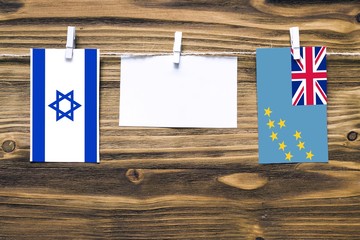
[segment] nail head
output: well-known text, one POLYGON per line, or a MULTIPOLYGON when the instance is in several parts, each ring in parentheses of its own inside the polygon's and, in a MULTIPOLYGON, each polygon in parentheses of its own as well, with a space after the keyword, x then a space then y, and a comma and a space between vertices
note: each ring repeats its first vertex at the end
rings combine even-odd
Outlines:
POLYGON ((357 139, 358 135, 358 133, 354 131, 350 131, 347 136, 348 140, 351 141, 355 141, 357 139))
POLYGON ((14 151, 16 147, 16 145, 15 141, 11 140, 5 140, 2 145, 2 148, 4 152, 9 153, 14 151))

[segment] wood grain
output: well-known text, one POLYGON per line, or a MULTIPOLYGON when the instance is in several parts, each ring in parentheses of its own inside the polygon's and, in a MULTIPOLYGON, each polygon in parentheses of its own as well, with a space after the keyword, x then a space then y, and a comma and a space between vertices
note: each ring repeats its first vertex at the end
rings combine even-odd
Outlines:
MULTIPOLYGON (((360 105, 359 56, 328 55, 328 104, 329 164, 314 164, 259 165, 257 157, 256 81, 255 55, 238 55, 238 127, 234 129, 210 129, 130 128, 118 127, 118 110, 120 75, 120 58, 108 56, 101 57, 101 83, 100 132, 101 164, 29 164, 30 97, 29 57, 0 57, 0 239, 258 239, 360 239, 360 141, 356 134, 360 132, 360 105), (348 140, 350 131, 353 137, 348 140)), ((102 52, 172 52, 173 31, 183 31, 183 51, 209 52, 216 51, 253 51, 262 47, 289 47, 289 26, 300 26, 302 45, 326 45, 329 52, 360 52, 359 25, 360 5, 358 1, 330 1, 216 0, 212 1, 198 0, 124 0, 120 1, 68 0, 56 1, 34 0, 0 1, 0 54, 28 54, 31 47, 61 48, 65 46, 67 25, 77 25, 77 48, 100 48, 102 52)))

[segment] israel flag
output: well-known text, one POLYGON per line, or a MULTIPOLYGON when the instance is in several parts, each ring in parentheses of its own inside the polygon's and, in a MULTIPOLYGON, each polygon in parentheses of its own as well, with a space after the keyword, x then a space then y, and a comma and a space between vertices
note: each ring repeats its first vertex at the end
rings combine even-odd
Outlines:
POLYGON ((99 50, 95 49, 74 49, 72 60, 66 60, 65 55, 65 49, 31 49, 31 145, 30 162, 82 162, 99 163, 99 50))

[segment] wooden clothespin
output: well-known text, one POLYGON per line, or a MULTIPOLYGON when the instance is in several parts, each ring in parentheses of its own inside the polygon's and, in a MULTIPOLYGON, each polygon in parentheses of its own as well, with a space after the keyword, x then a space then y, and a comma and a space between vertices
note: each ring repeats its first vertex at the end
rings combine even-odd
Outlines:
POLYGON ((68 26, 67 37, 66 49, 65 56, 66 59, 72 59, 73 55, 73 51, 75 48, 75 27, 71 26, 68 26))
POLYGON ((291 47, 293 52, 293 56, 295 60, 299 59, 301 58, 300 53, 300 44, 299 31, 299 27, 292 27, 291 26, 290 31, 291 47))
POLYGON ((182 32, 175 32, 174 46, 173 49, 173 61, 175 64, 179 64, 180 62, 181 49, 182 37, 182 32))

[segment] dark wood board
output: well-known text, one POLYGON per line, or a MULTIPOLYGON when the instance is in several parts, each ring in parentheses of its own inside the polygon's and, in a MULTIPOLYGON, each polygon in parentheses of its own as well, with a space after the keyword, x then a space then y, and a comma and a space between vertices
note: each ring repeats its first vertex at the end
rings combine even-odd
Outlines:
POLYGON ((101 164, 29 164, 30 132, 30 77, 29 48, 65 48, 66 28, 70 24, 77 27, 77 48, 99 48, 102 53, 136 53, 171 52, 174 31, 183 31, 183 52, 254 52, 257 48, 274 47, 289 47, 289 27, 299 26, 301 45, 326 45, 329 53, 360 53, 360 2, 353 0, 344 1, 216 0, 212 1, 198 0, 68 0, 56 1, 34 0, 9 0, 0 2, 0 239, 248 239, 327 239, 360 239, 360 141, 357 135, 360 130, 360 80, 359 75, 360 55, 328 55, 328 119, 329 163, 258 165, 256 85, 255 55, 238 55, 238 127, 234 129, 127 128, 118 126, 120 78, 120 57, 103 55, 101 59, 100 149, 101 164))

